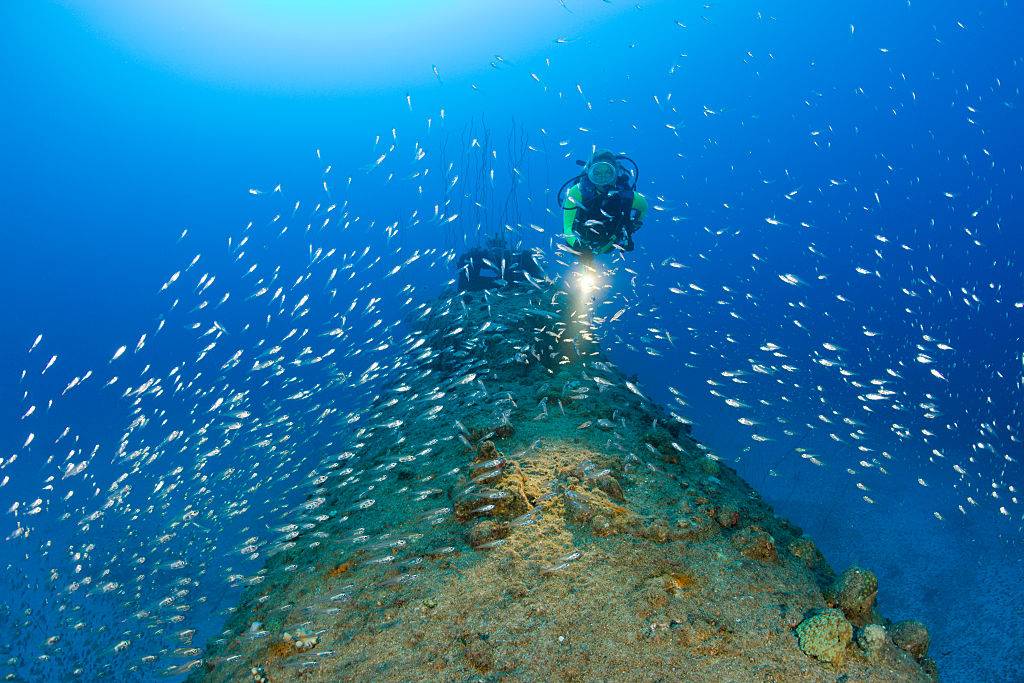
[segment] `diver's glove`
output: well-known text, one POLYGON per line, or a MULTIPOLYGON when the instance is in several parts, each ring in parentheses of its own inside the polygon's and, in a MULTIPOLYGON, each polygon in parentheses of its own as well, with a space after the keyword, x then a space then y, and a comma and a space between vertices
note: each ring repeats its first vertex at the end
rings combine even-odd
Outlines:
POLYGON ((573 234, 576 240, 570 245, 576 250, 582 252, 592 252, 596 250, 596 248, 592 243, 585 239, 578 233, 574 231, 573 234))

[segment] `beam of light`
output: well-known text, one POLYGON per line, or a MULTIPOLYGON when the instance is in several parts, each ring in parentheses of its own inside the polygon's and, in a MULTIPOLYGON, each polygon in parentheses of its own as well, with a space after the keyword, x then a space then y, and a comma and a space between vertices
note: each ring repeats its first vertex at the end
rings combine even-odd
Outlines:
POLYGON ((580 264, 571 272, 570 281, 570 286, 573 292, 573 297, 578 304, 591 303, 600 289, 608 286, 602 273, 591 265, 580 264))
POLYGON ((577 285, 582 294, 589 295, 595 291, 598 285, 598 278, 595 273, 584 272, 579 275, 577 285))
POLYGON ((509 55, 543 48, 559 30, 567 31, 608 19, 628 8, 604 4, 593 9, 585 18, 567 12, 556 2, 529 2, 498 0, 280 0, 80 0, 73 8, 87 23, 142 58, 197 78, 279 90, 374 89, 393 84, 411 85, 435 80, 433 68, 436 64, 441 78, 488 69, 496 54, 509 55))
POLYGON ((609 287, 602 272, 591 265, 580 263, 569 273, 567 284, 570 296, 570 306, 567 312, 565 338, 572 341, 575 358, 588 356, 593 349, 594 335, 592 318, 598 291, 603 288, 609 287))

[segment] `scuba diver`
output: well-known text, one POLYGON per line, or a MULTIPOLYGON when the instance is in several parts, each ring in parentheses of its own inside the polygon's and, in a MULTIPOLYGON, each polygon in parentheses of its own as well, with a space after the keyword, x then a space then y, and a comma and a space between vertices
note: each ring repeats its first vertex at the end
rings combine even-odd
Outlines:
POLYGON ((563 232, 568 245, 580 252, 581 262, 592 263, 595 255, 610 253, 615 247, 627 252, 634 249, 633 234, 641 227, 648 208, 647 200, 636 188, 638 168, 635 162, 625 155, 617 155, 607 150, 596 150, 589 162, 577 161, 577 164, 584 167, 582 172, 564 184, 557 195, 559 204, 563 210, 563 232), (632 171, 625 169, 621 161, 628 161, 633 167, 632 171), (563 199, 561 194, 571 184, 563 199))

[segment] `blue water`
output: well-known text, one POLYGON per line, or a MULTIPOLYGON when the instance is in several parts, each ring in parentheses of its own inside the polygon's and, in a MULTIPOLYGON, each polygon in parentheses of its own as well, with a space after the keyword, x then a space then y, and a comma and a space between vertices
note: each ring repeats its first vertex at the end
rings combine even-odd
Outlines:
POLYGON ((885 616, 925 621, 944 680, 1014 680, 1024 622, 1014 608, 1021 579, 1021 393, 1024 284, 1020 275, 1022 55, 1015 32, 1024 15, 1013 3, 768 3, 489 3, 487 12, 465 3, 223 3, 215 12, 202 4, 69 3, 13 0, 0 9, 3 155, 0 201, 6 258, 0 277, 5 322, 0 336, 1 488, 2 538, 21 525, 32 532, 0 543, 10 597, 0 618, 12 633, 2 667, 28 680, 68 676, 148 680, 189 656, 141 658, 180 645, 168 632, 194 628, 198 647, 239 595, 226 576, 257 571, 262 561, 243 561, 237 549, 301 498, 302 479, 345 435, 322 409, 357 410, 376 384, 329 386, 330 378, 394 360, 393 349, 371 350, 401 327, 388 327, 455 277, 447 258, 431 252, 389 276, 417 250, 455 250, 477 243, 479 219, 547 252, 553 273, 562 220, 552 195, 595 145, 631 154, 652 214, 604 293, 603 314, 627 311, 602 331, 614 359, 665 403, 679 390, 698 437, 816 540, 837 570, 858 563, 878 572, 885 616), (252 360, 296 329, 312 336, 283 344, 290 353, 315 345, 359 297, 330 361, 296 368, 293 381, 250 379, 252 360), (193 478, 195 459, 212 448, 199 434, 216 399, 243 390, 277 449, 268 454, 261 431, 236 436, 193 478), (165 448, 155 461, 119 459, 116 447, 135 415, 120 392, 177 366, 206 373, 179 391, 144 398, 150 422, 129 439, 132 448, 165 448), (132 615, 155 604, 187 575, 189 616, 165 634, 132 615), (103 505, 122 473, 133 490, 85 532, 81 519, 103 505), (66 589, 77 575, 120 584, 109 592, 66 589), (171 492, 150 493, 179 466, 189 472, 171 492), (247 299, 278 265, 281 279, 263 298, 247 299), (67 452, 72 463, 91 460, 85 473, 62 480, 67 452), (265 306, 278 284, 289 290, 284 306, 265 306), (356 266, 324 284, 343 254, 356 266), (216 366, 195 359, 214 336, 216 366), (213 376, 237 348, 247 361, 213 376), (310 295, 308 316, 290 317, 303 292, 310 295), (67 383, 91 368, 95 376, 61 396, 67 383), (215 319, 228 333, 201 338, 215 319), (190 509, 202 509, 195 525, 179 523, 190 509), (188 559, 186 570, 148 568, 188 559), (881 385, 895 394, 865 399, 881 385), (207 272, 217 283, 197 294, 207 272), (234 467, 255 479, 224 477, 234 467), (312 394, 288 402, 296 387, 312 394), (182 279, 159 292, 176 270, 182 279))

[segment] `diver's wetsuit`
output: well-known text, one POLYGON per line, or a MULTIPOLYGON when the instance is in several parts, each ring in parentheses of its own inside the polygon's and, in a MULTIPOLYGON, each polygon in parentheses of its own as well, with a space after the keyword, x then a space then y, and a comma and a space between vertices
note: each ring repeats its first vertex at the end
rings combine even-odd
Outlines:
POLYGON ((584 253, 603 254, 610 252, 616 244, 628 252, 633 249, 632 235, 640 226, 648 210, 647 200, 641 193, 630 189, 627 176, 623 175, 616 184, 603 192, 586 177, 569 189, 563 207, 563 230, 565 239, 570 246, 584 253))

